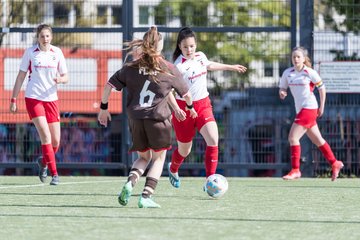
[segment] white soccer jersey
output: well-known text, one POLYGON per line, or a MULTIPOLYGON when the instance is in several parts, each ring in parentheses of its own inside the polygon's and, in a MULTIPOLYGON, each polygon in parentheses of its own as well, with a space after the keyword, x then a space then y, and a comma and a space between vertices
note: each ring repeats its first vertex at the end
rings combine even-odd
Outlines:
POLYGON ((20 66, 20 70, 25 72, 29 71, 29 77, 25 92, 25 97, 39 100, 44 101, 53 101, 58 100, 57 91, 57 85, 54 80, 58 73, 63 74, 67 73, 67 68, 64 56, 60 48, 51 45, 49 51, 41 51, 39 45, 35 45, 25 50, 20 66))
POLYGON ((289 88, 294 98, 296 111, 298 114, 302 108, 313 109, 318 109, 318 104, 316 98, 313 92, 315 86, 319 88, 323 88, 324 86, 321 79, 319 75, 316 71, 311 68, 304 66, 304 68, 299 72, 293 67, 286 69, 281 77, 279 87, 285 89, 289 88))
MULTIPOLYGON (((192 96, 194 102, 195 101, 206 98, 209 94, 207 87, 207 67, 210 63, 205 54, 201 52, 196 52, 194 59, 187 59, 182 55, 179 56, 174 63, 182 75, 185 81, 188 82, 192 96)), ((178 96, 177 97, 178 99, 182 99, 178 96)))

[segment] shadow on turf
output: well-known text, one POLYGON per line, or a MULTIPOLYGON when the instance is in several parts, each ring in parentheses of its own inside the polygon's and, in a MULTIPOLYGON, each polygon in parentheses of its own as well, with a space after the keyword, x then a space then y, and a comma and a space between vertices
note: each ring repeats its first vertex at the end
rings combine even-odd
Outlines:
POLYGON ((120 207, 111 206, 87 205, 34 205, 16 204, 1 204, 0 206, 3 207, 17 207, 36 208, 94 208, 111 209, 118 208, 120 207))
POLYGON ((21 186, 24 184, 14 183, 4 183, 0 184, 0 186, 21 186))
MULTIPOLYGON (((0 192, 0 195, 10 195, 29 196, 113 196, 117 198, 118 194, 112 194, 114 193, 109 194, 95 193, 37 193, 9 192, 0 192)), ((177 198, 188 199, 207 200, 215 200, 209 197, 206 197, 206 195, 203 197, 188 195, 186 196, 176 196, 177 198)), ((156 194, 156 197, 167 198, 172 198, 175 196, 173 195, 168 195, 156 194)), ((136 194, 132 194, 132 197, 139 197, 140 193, 136 194)))
MULTIPOLYGON (((162 220, 169 220, 173 221, 174 219, 183 220, 190 220, 213 221, 227 221, 250 222, 267 222, 290 223, 311 223, 334 224, 360 224, 360 221, 342 221, 320 220, 305 220, 283 219, 256 219, 234 218, 213 218, 205 217, 207 218, 195 217, 164 217, 149 215, 148 217, 140 216, 142 217, 132 216, 123 216, 125 215, 117 216, 104 216, 82 215, 59 215, 53 214, 49 215, 19 214, 0 214, 0 216, 11 217, 38 217, 42 218, 46 217, 51 218, 78 218, 101 219, 121 219, 125 218, 134 219, 139 219, 162 220)), ((107 208, 116 208, 114 207, 104 207, 107 208)))
MULTIPOLYGON (((108 194, 90 193, 16 193, 0 192, 0 195, 18 195, 25 196, 23 195, 32 196, 119 196, 116 194, 108 194)), ((136 196, 135 194, 134 196, 136 196)))
POLYGON ((328 188, 345 189, 359 189, 360 187, 360 186, 325 186, 321 185, 317 186, 299 186, 294 185, 278 186, 260 185, 245 185, 243 186, 254 188, 254 187, 259 188, 328 188))

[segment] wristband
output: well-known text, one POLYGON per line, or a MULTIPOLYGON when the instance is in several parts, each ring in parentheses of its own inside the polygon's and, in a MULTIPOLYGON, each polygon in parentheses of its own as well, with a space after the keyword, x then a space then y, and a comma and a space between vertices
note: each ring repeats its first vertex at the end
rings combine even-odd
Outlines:
POLYGON ((193 108, 193 104, 189 105, 186 103, 186 106, 189 110, 193 108))
POLYGON ((16 98, 11 98, 10 102, 11 100, 11 103, 16 103, 16 98))
POLYGON ((100 107, 100 109, 105 110, 109 109, 108 108, 108 103, 105 103, 101 102, 100 107))

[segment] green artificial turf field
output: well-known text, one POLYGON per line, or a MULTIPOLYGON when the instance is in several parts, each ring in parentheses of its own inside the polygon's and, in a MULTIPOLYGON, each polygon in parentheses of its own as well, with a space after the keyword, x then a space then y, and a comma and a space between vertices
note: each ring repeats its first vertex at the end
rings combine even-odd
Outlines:
POLYGON ((128 206, 120 206, 117 201, 117 195, 127 178, 121 177, 60 177, 61 183, 57 187, 46 184, 39 184, 38 177, 10 177, 0 176, 0 239, 24 239, 28 240, 35 239, 69 240, 76 239, 137 239, 210 239, 284 239, 288 240, 297 239, 335 239, 360 239, 360 179, 339 179, 333 183, 328 179, 304 178, 294 181, 284 181, 279 178, 228 178, 229 190, 222 199, 215 200, 211 199, 201 190, 205 178, 182 178, 181 189, 172 188, 167 178, 161 178, 154 196, 155 201, 161 205, 161 209, 141 209, 136 205, 144 183, 143 178, 135 187, 128 206))

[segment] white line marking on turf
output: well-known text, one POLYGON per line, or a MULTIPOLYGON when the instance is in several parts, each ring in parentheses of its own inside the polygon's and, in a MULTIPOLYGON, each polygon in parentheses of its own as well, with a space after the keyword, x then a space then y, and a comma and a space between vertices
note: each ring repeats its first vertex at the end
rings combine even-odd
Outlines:
MULTIPOLYGON (((103 183, 116 182, 119 180, 105 180, 103 181, 92 181, 74 182, 62 182, 58 185, 69 185, 80 184, 97 183, 103 183)), ((7 186, 0 186, 0 189, 7 189, 18 188, 22 188, 37 187, 48 186, 48 184, 43 183, 41 184, 25 185, 7 186)), ((56 187, 55 185, 54 187, 56 187)))
MULTIPOLYGON (((118 182, 122 182, 123 180, 119 179, 121 180, 112 180, 94 181, 88 181, 70 182, 60 182, 59 185, 71 185, 80 184, 97 183, 107 183, 118 182)), ((1 186, 1 183, 0 186, 0 190, 3 189, 9 189, 20 188, 24 188, 37 187, 48 186, 48 184, 44 183, 40 183, 42 184, 23 185, 9 186, 1 186)), ((159 179, 159 181, 168 180, 166 179, 159 179)), ((51 187, 55 187, 57 186, 53 186, 51 187)))
POLYGON ((33 187, 37 187, 44 186, 44 184, 36 184, 32 185, 25 185, 9 186, 0 186, 0 189, 5 189, 18 188, 22 188, 33 187))

